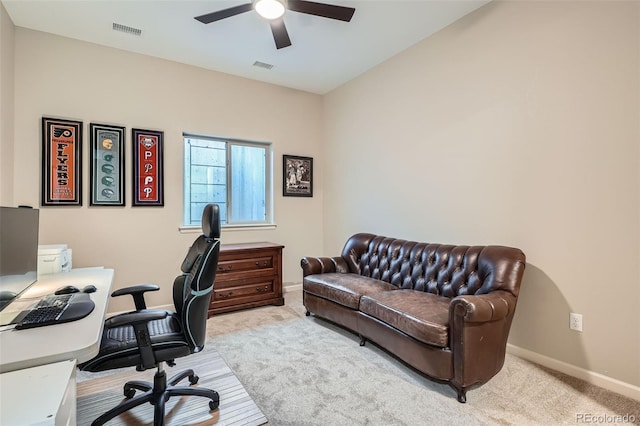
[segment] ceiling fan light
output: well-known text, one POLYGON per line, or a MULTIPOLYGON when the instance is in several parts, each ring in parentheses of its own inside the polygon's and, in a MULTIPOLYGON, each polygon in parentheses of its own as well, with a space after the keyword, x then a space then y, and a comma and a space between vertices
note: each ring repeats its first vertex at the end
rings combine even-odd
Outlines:
POLYGON ((258 0, 255 4, 255 9, 259 15, 266 19, 271 20, 279 18, 285 13, 285 6, 282 1, 276 0, 258 0))

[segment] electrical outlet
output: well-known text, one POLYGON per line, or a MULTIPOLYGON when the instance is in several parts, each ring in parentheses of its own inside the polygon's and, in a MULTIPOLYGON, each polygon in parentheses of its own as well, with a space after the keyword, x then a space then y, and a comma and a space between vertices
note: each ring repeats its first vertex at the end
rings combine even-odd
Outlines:
POLYGON ((583 318, 581 314, 575 313, 570 313, 570 321, 569 325, 571 330, 573 330, 581 332, 583 331, 583 318))

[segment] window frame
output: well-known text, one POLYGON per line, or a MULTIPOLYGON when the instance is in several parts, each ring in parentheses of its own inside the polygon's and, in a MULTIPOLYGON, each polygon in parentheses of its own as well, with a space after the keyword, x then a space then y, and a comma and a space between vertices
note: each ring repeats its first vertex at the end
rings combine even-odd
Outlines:
POLYGON ((190 215, 190 201, 186 199, 191 192, 191 174, 187 183, 187 167, 191 167, 191 159, 187 162, 187 139, 194 139, 225 143, 225 159, 226 179, 225 190, 227 208, 226 213, 226 222, 220 226, 225 229, 236 229, 275 227, 274 219, 273 166, 273 143, 264 141, 256 141, 186 132, 182 133, 183 150, 183 169, 182 178, 183 182, 182 215, 180 230, 187 230, 200 229, 200 224, 187 223, 187 219, 190 215), (231 162, 232 146, 246 146, 263 148, 265 152, 265 221, 243 221, 233 222, 231 215, 232 207, 231 191, 232 173, 231 162), (189 215, 187 215, 187 206, 189 206, 189 215))

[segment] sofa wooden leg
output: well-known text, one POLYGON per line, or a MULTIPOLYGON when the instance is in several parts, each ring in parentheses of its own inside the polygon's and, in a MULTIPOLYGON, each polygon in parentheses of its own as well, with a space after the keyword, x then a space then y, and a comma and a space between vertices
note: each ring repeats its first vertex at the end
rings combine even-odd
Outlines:
POLYGON ((305 316, 310 316, 311 314, 311 312, 307 310, 305 313, 305 316))
POLYGON ((467 389, 464 387, 460 387, 451 383, 449 384, 453 387, 457 394, 457 398, 458 402, 462 403, 466 403, 466 393, 467 389))
POLYGON ((365 346, 366 340, 367 339, 363 336, 360 336, 360 341, 359 345, 361 346, 365 346))

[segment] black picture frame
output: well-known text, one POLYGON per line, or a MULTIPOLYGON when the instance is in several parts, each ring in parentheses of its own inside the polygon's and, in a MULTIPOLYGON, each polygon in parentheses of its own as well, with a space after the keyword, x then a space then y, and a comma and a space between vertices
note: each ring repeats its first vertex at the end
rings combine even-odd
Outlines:
POLYGON ((91 123, 90 128, 90 206, 125 206, 125 127, 91 123))
POLYGON ((287 155, 283 155, 283 196, 306 197, 313 197, 313 158, 300 156, 287 155))
POLYGON ((164 131, 137 129, 133 128, 132 131, 132 139, 133 159, 132 163, 133 171, 133 182, 132 207, 146 206, 164 207, 164 192, 163 153, 163 141, 164 131))
POLYGON ((42 151, 41 206, 82 206, 82 146, 83 122, 79 121, 42 117, 42 151))

